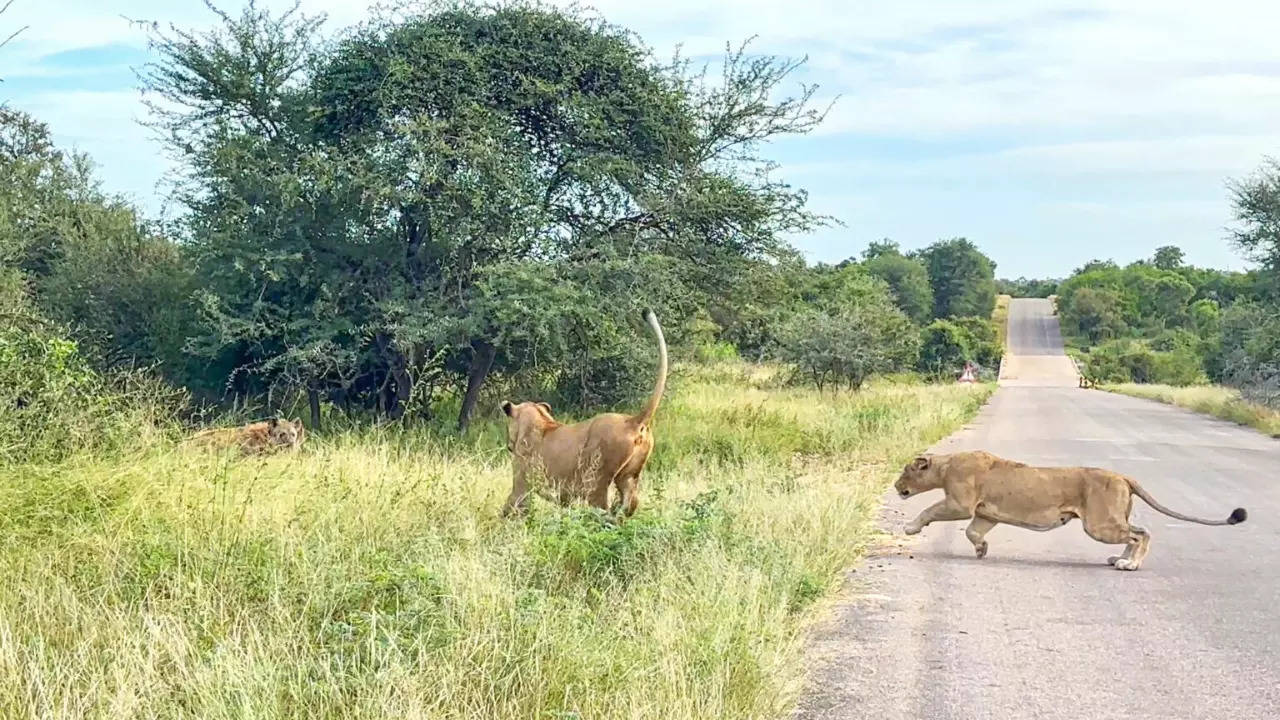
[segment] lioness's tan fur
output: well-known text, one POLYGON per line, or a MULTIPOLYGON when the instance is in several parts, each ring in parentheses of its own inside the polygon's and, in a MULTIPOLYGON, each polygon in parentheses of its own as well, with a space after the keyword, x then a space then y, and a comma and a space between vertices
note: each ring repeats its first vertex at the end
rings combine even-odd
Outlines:
POLYGON ((1127 545, 1123 554, 1108 560, 1118 570, 1137 570, 1148 552, 1150 539, 1148 531, 1129 522, 1133 494, 1161 513, 1181 520, 1207 525, 1225 525, 1241 523, 1248 517, 1244 508, 1236 508, 1226 520, 1209 520, 1189 516, 1164 508, 1133 479, 1104 469, 1084 467, 1036 467, 1004 459, 980 450, 961 453, 919 456, 906 466, 894 486, 902 498, 935 489, 943 488, 946 498, 922 511, 905 529, 906 534, 917 534, 931 522, 974 518, 965 532, 980 559, 987 553, 986 533, 1001 522, 1041 532, 1063 526, 1074 518, 1081 518, 1086 534, 1102 543, 1127 545))
POLYGON ((273 418, 268 420, 231 428, 218 428, 204 431, 196 434, 189 439, 196 445, 215 448, 237 447, 246 455, 267 453, 286 448, 295 450, 300 447, 305 437, 305 431, 300 420, 289 421, 273 418))
POLYGON ((631 416, 615 413, 602 414, 576 424, 566 425, 555 421, 548 404, 539 402, 503 403, 502 408, 508 418, 508 449, 513 453, 513 487, 503 509, 503 516, 522 510, 529 493, 530 480, 544 479, 547 485, 539 489, 562 504, 583 499, 595 508, 607 509, 610 483, 616 486, 623 512, 630 517, 639 505, 638 488, 640 475, 654 446, 652 419, 664 392, 668 366, 667 349, 661 328, 652 312, 646 310, 643 316, 658 341, 659 365, 656 383, 646 407, 639 413, 631 416))

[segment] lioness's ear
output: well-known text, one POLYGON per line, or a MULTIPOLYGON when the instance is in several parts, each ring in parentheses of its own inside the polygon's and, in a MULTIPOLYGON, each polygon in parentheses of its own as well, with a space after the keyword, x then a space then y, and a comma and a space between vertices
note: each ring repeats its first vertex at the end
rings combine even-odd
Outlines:
POLYGON ((548 403, 544 402, 540 402, 536 404, 544 410, 550 416, 552 415, 552 411, 551 407, 548 403))
POLYGON ((920 456, 916 457, 912 464, 912 468, 916 470, 925 470, 929 468, 931 464, 931 458, 925 454, 920 456))
POLYGON ((511 416, 513 407, 512 403, 509 401, 503 401, 501 407, 503 411, 507 416, 511 416))

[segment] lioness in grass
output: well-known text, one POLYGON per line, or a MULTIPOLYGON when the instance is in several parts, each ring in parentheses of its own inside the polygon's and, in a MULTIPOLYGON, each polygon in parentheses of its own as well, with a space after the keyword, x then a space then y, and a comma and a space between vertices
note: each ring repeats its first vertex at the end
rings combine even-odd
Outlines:
POLYGON ((1247 520, 1247 510, 1238 507, 1224 520, 1209 520, 1184 515, 1162 506, 1133 479, 1107 470, 1083 467, 1035 467, 1007 460, 983 451, 919 456, 905 467, 894 487, 902 498, 935 489, 943 488, 946 498, 924 510, 904 528, 908 535, 916 534, 932 522, 973 518, 966 531, 979 559, 987 553, 986 533, 1001 522, 1041 532, 1061 527, 1074 518, 1081 518, 1086 534, 1101 543, 1127 545, 1122 555, 1107 560, 1118 570, 1137 570, 1148 552, 1150 536, 1147 530, 1128 522, 1134 494, 1158 512, 1177 519, 1207 525, 1234 525, 1247 520))
POLYGON ((218 428, 204 431, 196 434, 189 439, 192 443, 203 446, 216 448, 237 447, 246 455, 263 454, 287 448, 295 450, 300 447, 305 437, 305 432, 301 421, 296 419, 291 421, 272 418, 265 421, 257 422, 234 428, 218 428))
POLYGON ((569 426, 555 421, 549 404, 540 402, 502 403, 502 410, 508 417, 508 448, 513 456, 513 486, 502 512, 505 517, 524 508, 530 480, 545 479, 548 486, 539 490, 562 504, 583 499, 595 508, 607 509, 610 483, 616 486, 621 507, 626 516, 634 514, 639 502, 638 493, 639 477, 654 446, 652 420, 663 394, 668 368, 667 348, 660 325, 652 312, 647 310, 642 314, 658 342, 659 364, 656 382, 647 406, 634 416, 608 412, 569 426))

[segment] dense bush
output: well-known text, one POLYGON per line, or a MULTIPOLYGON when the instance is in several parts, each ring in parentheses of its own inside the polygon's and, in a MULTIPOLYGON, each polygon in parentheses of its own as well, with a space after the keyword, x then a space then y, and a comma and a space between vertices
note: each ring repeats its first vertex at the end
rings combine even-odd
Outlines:
POLYGON ((1205 359, 1205 365, 1211 379, 1239 388, 1242 394, 1270 403, 1280 381, 1280 309, 1256 302, 1238 302, 1221 313, 1218 332, 1210 343, 1205 359))
POLYGON ((935 320, 923 329, 920 344, 918 367, 923 372, 937 376, 943 376, 958 373, 965 363, 972 359, 972 350, 969 345, 969 333, 962 327, 954 322, 946 320, 935 320))
POLYGON ((1058 306, 1064 337, 1081 347, 1097 346, 1088 354, 1090 371, 1108 382, 1154 382, 1175 385, 1195 384, 1209 380, 1240 385, 1249 384, 1280 351, 1280 323, 1272 319, 1280 315, 1271 303, 1267 271, 1227 272, 1185 266, 1180 249, 1170 246, 1159 248, 1151 260, 1135 262, 1123 268, 1111 262, 1092 261, 1059 285, 1058 306))
POLYGON ((951 320, 966 333, 966 342, 969 352, 967 359, 982 367, 993 368, 999 364, 1003 351, 999 336, 999 329, 995 322, 986 318, 974 317, 964 317, 951 320))
POLYGON ((1199 384, 1207 380, 1200 355, 1194 347, 1172 343, 1165 344, 1169 349, 1161 351, 1153 350, 1148 343, 1133 340, 1124 339, 1109 341, 1094 348, 1085 356, 1085 374, 1103 383, 1154 383, 1178 386, 1199 384))
POLYGON ((1086 287, 1059 297, 1057 305, 1063 329, 1069 333, 1082 336, 1090 343, 1097 343, 1120 336, 1126 328, 1122 315, 1119 294, 1109 290, 1086 287))
POLYGON ((1095 347, 1086 356, 1086 374, 1100 382, 1112 383, 1129 382, 1152 382, 1152 369, 1154 365, 1154 353, 1142 344, 1129 340, 1111 340, 1095 347))
POLYGON ((1176 386, 1186 386, 1207 383, 1202 356, 1193 346, 1179 346, 1167 351, 1156 351, 1152 370, 1153 382, 1176 386))
POLYGON ((856 390, 873 374, 894 371, 910 366, 918 351, 916 336, 909 319, 897 309, 882 303, 867 303, 852 306, 842 311, 808 310, 799 312, 784 324, 779 342, 779 358, 794 367, 799 375, 821 389, 828 386, 841 385, 856 390))
POLYGON ((558 397, 570 406, 580 409, 614 407, 633 402, 644 396, 652 389, 657 369, 657 353, 653 344, 643 345, 633 340, 589 351, 575 362, 570 364, 560 373, 556 389, 558 397))
POLYGON ((959 373, 966 363, 971 362, 984 369, 994 369, 999 365, 1003 350, 998 337, 998 329, 993 321, 984 318, 969 317, 947 320, 937 320, 922 329, 918 368, 921 372, 938 377, 952 376, 959 373))
POLYGON ((118 449, 145 441, 171 417, 177 398, 154 382, 136 374, 107 381, 89 365, 74 342, 59 334, 53 326, 34 317, 20 318, 11 314, 0 328, 0 464, 58 460, 76 451, 118 449))
POLYGON ((1220 305, 1217 301, 1207 298, 1202 298, 1192 303, 1188 311, 1189 326, 1203 339, 1207 340, 1213 337, 1219 331, 1221 323, 1221 312, 1220 305))

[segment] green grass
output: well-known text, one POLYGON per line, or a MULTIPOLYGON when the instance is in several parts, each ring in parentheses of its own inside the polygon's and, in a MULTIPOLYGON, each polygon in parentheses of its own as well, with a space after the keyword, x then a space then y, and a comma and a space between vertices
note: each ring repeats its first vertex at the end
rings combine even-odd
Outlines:
POLYGON ((1149 384, 1118 384, 1103 386, 1105 390, 1166 403, 1210 415, 1256 429, 1273 437, 1280 438, 1280 413, 1262 406, 1250 403, 1242 399, 1236 390, 1214 385, 1179 387, 1149 384))
POLYGON ((833 395, 776 386, 767 370, 727 366, 687 371, 658 414, 656 452, 642 484, 642 510, 620 527, 587 510, 535 504, 528 519, 504 522, 497 514, 510 482, 501 426, 483 425, 462 441, 411 431, 376 430, 312 437, 299 455, 247 460, 165 444, 127 457, 73 459, 56 465, 0 467, 0 718, 775 718, 792 706, 802 680, 802 637, 841 574, 874 539, 873 510, 901 462, 972 417, 992 386, 873 384, 858 394, 833 395))
POLYGON ((996 296, 996 303, 993 310, 992 319, 995 322, 998 329, 998 342, 1002 348, 1007 348, 1007 338, 1009 305, 1012 299, 1010 295, 1001 294, 996 296))

